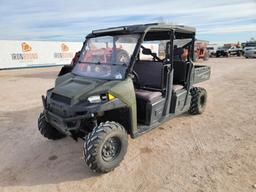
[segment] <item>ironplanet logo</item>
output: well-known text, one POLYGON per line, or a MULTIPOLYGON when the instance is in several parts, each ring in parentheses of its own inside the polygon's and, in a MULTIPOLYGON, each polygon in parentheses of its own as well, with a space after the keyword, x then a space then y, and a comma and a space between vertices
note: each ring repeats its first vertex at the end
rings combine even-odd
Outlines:
POLYGON ((73 58, 73 53, 71 52, 69 52, 69 47, 64 43, 62 43, 60 47, 61 52, 55 52, 54 54, 54 58, 62 59, 66 59, 73 58))
POLYGON ((38 54, 36 53, 31 52, 32 50, 32 48, 28 43, 24 42, 22 44, 21 42, 21 47, 22 53, 12 53, 11 56, 12 60, 25 61, 30 61, 37 60, 38 58, 38 54))

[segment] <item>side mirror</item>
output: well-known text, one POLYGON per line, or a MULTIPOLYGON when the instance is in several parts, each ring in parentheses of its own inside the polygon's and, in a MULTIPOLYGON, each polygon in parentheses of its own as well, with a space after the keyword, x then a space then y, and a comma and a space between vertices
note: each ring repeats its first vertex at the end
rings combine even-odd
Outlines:
POLYGON ((142 51, 143 54, 146 55, 151 55, 152 53, 150 49, 146 48, 145 47, 142 51))

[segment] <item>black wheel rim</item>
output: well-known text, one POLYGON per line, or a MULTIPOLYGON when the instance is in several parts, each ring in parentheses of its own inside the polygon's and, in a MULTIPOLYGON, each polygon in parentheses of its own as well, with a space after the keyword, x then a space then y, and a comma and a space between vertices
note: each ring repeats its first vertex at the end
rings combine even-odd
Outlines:
POLYGON ((108 139, 107 140, 104 144, 102 148, 102 156, 103 160, 109 162, 109 161, 113 161, 119 154, 121 150, 121 142, 119 138, 117 137, 112 137, 108 139))

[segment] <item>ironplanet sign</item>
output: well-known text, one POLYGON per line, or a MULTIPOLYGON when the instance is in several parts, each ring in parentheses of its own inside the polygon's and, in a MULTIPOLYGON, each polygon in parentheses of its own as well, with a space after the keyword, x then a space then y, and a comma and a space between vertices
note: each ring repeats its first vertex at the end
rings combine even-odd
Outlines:
POLYGON ((62 59, 73 58, 74 55, 73 52, 69 52, 69 46, 67 44, 63 43, 62 43, 60 47, 60 51, 62 52, 58 52, 54 53, 54 58, 62 59))
POLYGON ((73 53, 69 52, 70 53, 54 53, 54 58, 72 58, 74 56, 73 53))
POLYGON ((4 40, 0 40, 0 69, 16 68, 31 67, 46 66, 59 65, 70 64, 74 56, 77 51, 81 50, 82 46, 82 42, 67 42, 45 41, 20 41, 4 40))
POLYGON ((32 52, 32 48, 28 43, 24 42, 22 43, 21 44, 22 53, 13 53, 11 54, 12 60, 26 61, 31 62, 29 61, 37 60, 38 58, 38 54, 32 52))
POLYGON ((11 53, 12 60, 18 60, 31 61, 37 59, 38 59, 38 54, 36 53, 13 53, 12 55, 11 53))

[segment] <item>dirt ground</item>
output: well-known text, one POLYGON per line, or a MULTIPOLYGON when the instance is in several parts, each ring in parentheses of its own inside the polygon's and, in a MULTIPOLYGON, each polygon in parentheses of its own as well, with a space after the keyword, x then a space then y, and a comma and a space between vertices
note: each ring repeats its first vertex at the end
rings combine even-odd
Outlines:
POLYGON ((211 59, 204 63, 212 67, 212 75, 210 80, 200 85, 208 90, 208 104, 204 114, 196 116, 185 114, 169 121, 157 129, 134 140, 129 138, 128 151, 123 162, 112 172, 101 175, 93 173, 87 168, 83 160, 82 150, 83 140, 76 142, 69 138, 57 141, 50 141, 42 137, 37 128, 37 115, 42 111, 41 96, 49 88, 53 86, 56 75, 61 68, 57 67, 38 69, 31 69, 0 71, 0 130, 0 191, 44 192, 61 191, 138 191, 204 192, 245 192, 256 191, 253 186, 256 182, 256 75, 256 59, 228 58, 211 59))

